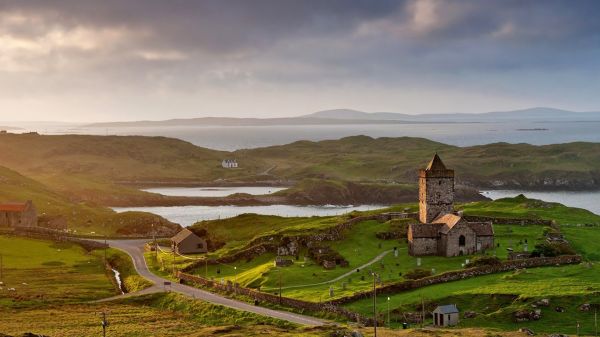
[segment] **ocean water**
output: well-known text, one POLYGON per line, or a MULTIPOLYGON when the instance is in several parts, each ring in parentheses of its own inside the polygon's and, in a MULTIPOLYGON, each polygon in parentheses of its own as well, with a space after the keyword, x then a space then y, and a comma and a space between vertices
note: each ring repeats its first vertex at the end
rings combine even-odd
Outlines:
POLYGON ((426 138, 448 144, 460 146, 480 145, 498 142, 523 143, 539 145, 579 141, 600 142, 600 122, 499 122, 497 123, 433 123, 399 124, 330 125, 312 126, 204 126, 150 127, 98 128, 79 127, 74 125, 28 125, 25 131, 37 131, 44 134, 78 134, 163 136, 181 139, 203 147, 229 151, 245 148, 252 148, 285 144, 300 140, 316 141, 358 135, 365 135, 373 137, 400 137, 405 136, 426 138), (530 129, 547 129, 534 131, 530 129))
POLYGON ((248 213, 252 213, 266 215, 274 215, 286 217, 300 217, 323 216, 341 215, 355 210, 364 211, 385 207, 376 205, 342 206, 303 206, 281 205, 270 205, 268 206, 184 206, 162 207, 131 207, 123 208, 119 207, 113 208, 116 212, 135 211, 150 212, 162 216, 170 221, 177 223, 183 226, 188 226, 202 220, 210 220, 234 217, 241 214, 248 213))
POLYGON ((274 193, 285 189, 287 188, 275 187, 263 187, 242 186, 238 187, 165 187, 142 189, 145 191, 170 196, 202 197, 223 197, 237 193, 244 193, 254 195, 265 195, 274 193))
POLYGON ((509 190, 490 190, 488 191, 482 191, 481 194, 494 200, 499 198, 512 197, 522 194, 529 198, 542 200, 552 202, 557 202, 572 207, 583 208, 600 215, 600 191, 589 191, 581 192, 561 191, 543 192, 531 191, 509 190))

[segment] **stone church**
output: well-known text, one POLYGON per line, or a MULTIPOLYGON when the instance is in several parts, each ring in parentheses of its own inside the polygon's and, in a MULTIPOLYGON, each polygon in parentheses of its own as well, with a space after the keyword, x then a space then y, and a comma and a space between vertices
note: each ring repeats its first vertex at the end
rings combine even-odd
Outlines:
POLYGON ((436 153, 428 166, 424 169, 419 170, 419 223, 411 224, 408 230, 409 253, 414 256, 435 255, 448 257, 473 254, 494 247, 494 234, 491 222, 470 222, 464 219, 460 213, 455 213, 453 208, 454 200, 454 170, 448 169, 436 153))

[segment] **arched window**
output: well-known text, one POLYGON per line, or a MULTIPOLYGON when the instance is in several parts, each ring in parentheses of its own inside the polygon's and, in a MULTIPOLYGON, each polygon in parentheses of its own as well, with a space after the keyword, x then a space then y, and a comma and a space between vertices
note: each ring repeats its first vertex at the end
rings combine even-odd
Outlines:
POLYGON ((465 246, 465 242, 466 240, 464 235, 460 235, 459 238, 459 246, 465 246))

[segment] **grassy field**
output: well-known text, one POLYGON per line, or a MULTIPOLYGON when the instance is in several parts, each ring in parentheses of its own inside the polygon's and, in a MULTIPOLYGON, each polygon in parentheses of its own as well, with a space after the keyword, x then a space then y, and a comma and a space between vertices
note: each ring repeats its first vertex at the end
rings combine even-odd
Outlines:
POLYGON ((0 291, 0 307, 9 308, 24 308, 39 307, 51 304, 81 302, 113 296, 117 291, 107 276, 102 261, 98 256, 89 254, 79 246, 71 243, 56 243, 47 241, 0 236, 0 253, 3 258, 3 271, 2 280, 3 284, 0 291))
MULTIPOLYGON (((371 269, 381 274, 381 281, 385 283, 403 280, 403 275, 416 268, 424 268, 439 273, 451 270, 460 269, 470 256, 449 258, 432 256, 420 258, 422 264, 417 266, 417 259, 408 255, 406 240, 379 240, 375 233, 390 230, 391 223, 380 223, 376 221, 364 221, 354 226, 352 230, 347 232, 344 241, 325 242, 347 259, 350 264, 347 268, 338 267, 332 270, 327 270, 306 257, 307 249, 301 250, 299 261, 289 256, 295 262, 292 266, 281 268, 274 267, 275 254, 267 253, 249 261, 239 261, 228 264, 201 266, 195 271, 199 275, 211 278, 235 281, 246 287, 260 288, 265 291, 278 293, 280 281, 285 296, 316 301, 326 300, 350 295, 357 291, 367 290, 372 286, 371 269), (390 251, 381 260, 357 272, 356 269, 369 262, 386 251, 390 251), (317 284, 332 280, 346 273, 351 274, 333 283, 317 284), (397 257, 391 252, 395 246, 399 253, 397 257), (334 291, 334 296, 330 296, 330 286, 334 291)), ((208 231, 221 239, 227 240, 233 237, 246 239, 256 237, 261 230, 268 232, 259 235, 270 235, 277 232, 296 233, 299 229, 307 230, 329 226, 342 219, 338 217, 330 218, 284 218, 255 215, 246 215, 235 218, 201 223, 208 231)), ((512 248, 516 251, 523 251, 526 241, 530 251, 543 233, 543 226, 522 226, 518 224, 501 224, 494 226, 496 241, 501 247, 489 252, 503 259, 507 257, 507 248, 512 248)), ((161 253, 165 272, 172 270, 172 255, 161 253)), ((177 257, 175 263, 177 268, 183 268, 192 261, 177 257)), ((238 241, 230 241, 232 246, 226 247, 223 251, 228 252, 238 241)), ((218 256, 226 253, 217 251, 218 256)))
POLYGON ((21 334, 25 332, 33 332, 54 337, 59 336, 72 337, 102 335, 102 329, 100 325, 101 312, 107 312, 109 324, 106 336, 130 336, 134 337, 151 336, 205 336, 209 335, 236 336, 328 336, 334 328, 302 328, 285 322, 185 298, 179 295, 168 293, 163 293, 127 299, 112 303, 94 304, 81 304, 22 310, 8 314, 0 314, 0 333, 21 334))
MULTIPOLYGON (((600 303, 600 299, 597 294, 600 290, 600 265, 594 263, 592 266, 580 265, 538 268, 521 271, 490 275, 432 286, 398 294, 377 297, 381 315, 387 314, 388 297, 393 320, 397 324, 403 322, 397 312, 418 312, 422 300, 427 304, 428 310, 432 310, 436 304, 456 303, 461 311, 474 311, 480 315, 475 319, 462 319, 460 327, 475 326, 496 328, 504 330, 515 330, 522 326, 527 326, 538 332, 549 332, 575 333, 575 321, 582 322, 582 331, 589 334, 593 333, 593 312, 580 312, 577 308, 584 303, 600 303), (541 298, 549 298, 552 306, 542 309, 543 318, 539 321, 522 323, 514 323, 511 316, 514 311, 521 309, 531 309, 530 304, 541 298), (554 310, 555 306, 566 307, 566 312, 560 314, 554 310)), ((348 304, 347 308, 366 314, 372 314, 372 299, 367 299, 348 304)))

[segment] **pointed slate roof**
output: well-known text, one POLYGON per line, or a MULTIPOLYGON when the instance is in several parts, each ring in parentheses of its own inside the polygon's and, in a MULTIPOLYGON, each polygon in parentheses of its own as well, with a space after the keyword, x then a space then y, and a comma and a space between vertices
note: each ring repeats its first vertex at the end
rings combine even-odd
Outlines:
POLYGON ((444 164, 441 159, 438 155, 436 152, 433 158, 430 162, 426 168, 426 170, 430 171, 447 170, 446 166, 444 164))
POLYGON ((188 229, 186 228, 185 228, 181 230, 181 231, 171 238, 172 241, 176 243, 179 243, 191 236, 199 238, 198 236, 188 229))

